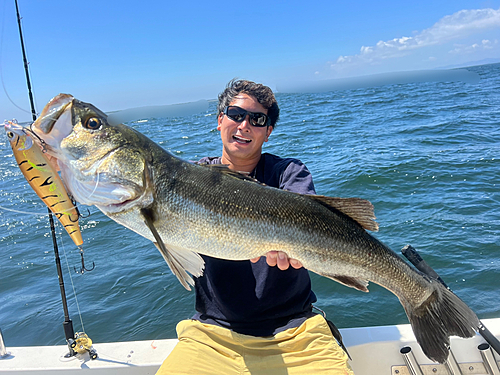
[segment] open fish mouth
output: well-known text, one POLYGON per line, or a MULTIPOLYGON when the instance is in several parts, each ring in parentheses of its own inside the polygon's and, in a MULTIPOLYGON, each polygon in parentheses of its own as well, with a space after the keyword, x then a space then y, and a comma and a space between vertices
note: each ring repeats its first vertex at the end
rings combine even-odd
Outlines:
POLYGON ((43 142, 53 149, 58 147, 56 146, 73 131, 71 110, 70 109, 74 99, 70 94, 60 94, 52 99, 44 108, 39 118, 31 125, 31 129, 36 136, 43 140, 43 142))
POLYGON ((116 173, 122 155, 128 153, 128 149, 124 150, 120 145, 108 141, 109 133, 99 131, 100 128, 90 128, 86 126, 89 121, 92 126, 106 124, 106 115, 100 111, 90 112, 87 104, 79 101, 69 94, 59 94, 46 105, 40 116, 31 126, 31 130, 35 136, 36 140, 47 153, 55 161, 68 190, 79 203, 87 205, 93 205, 115 213, 133 206, 143 193, 143 188, 141 178, 128 182, 126 177, 116 173), (100 142, 98 146, 92 146, 94 140, 100 142))

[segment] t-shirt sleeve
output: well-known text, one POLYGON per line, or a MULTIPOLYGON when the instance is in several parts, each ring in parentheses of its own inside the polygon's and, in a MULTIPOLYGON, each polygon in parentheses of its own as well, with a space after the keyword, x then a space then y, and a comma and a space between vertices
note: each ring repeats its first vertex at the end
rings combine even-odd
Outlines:
POLYGON ((296 159, 292 159, 292 160, 287 166, 280 177, 280 189, 286 190, 297 193, 313 195, 316 194, 314 185, 311 173, 307 168, 301 161, 296 159))

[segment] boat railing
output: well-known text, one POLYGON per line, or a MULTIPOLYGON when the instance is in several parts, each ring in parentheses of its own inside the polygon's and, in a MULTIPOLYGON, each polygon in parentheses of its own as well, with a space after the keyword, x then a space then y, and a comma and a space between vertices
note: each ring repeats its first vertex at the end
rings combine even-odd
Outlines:
POLYGON ((3 335, 1 329, 0 330, 0 359, 1 359, 9 355, 9 353, 8 353, 4 342, 3 335))
POLYGON ((491 346, 487 343, 483 343, 478 346, 483 362, 459 363, 457 362, 451 350, 447 360, 444 364, 419 364, 416 359, 412 351, 411 347, 407 346, 403 347, 400 351, 405 361, 405 366, 393 366, 391 371, 392 375, 425 375, 429 374, 438 375, 456 375, 477 374, 500 375, 500 369, 491 346))

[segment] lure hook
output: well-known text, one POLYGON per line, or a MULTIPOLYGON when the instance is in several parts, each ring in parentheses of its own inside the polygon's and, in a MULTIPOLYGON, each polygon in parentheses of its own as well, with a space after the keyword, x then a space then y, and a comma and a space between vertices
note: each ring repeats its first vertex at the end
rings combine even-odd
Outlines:
POLYGON ((38 136, 32 129, 33 122, 27 127, 23 128, 23 132, 28 135, 32 137, 32 138, 35 137, 38 141, 39 142, 42 149, 42 152, 45 153, 47 152, 46 143, 43 139, 38 136))
POLYGON ((89 272, 95 269, 95 263, 93 262, 92 268, 88 269, 85 265, 84 254, 83 250, 80 246, 79 251, 80 249, 81 261, 81 266, 80 271, 77 270, 75 266, 74 269, 77 274, 78 273, 82 274, 86 271, 89 272))
POLYGON ((79 216, 79 218, 81 218, 85 219, 91 216, 91 214, 88 208, 87 209, 87 214, 85 215, 81 214, 79 210, 78 211, 78 207, 77 209, 79 216))
POLYGON ((90 212, 87 208, 88 214, 87 216, 82 215, 80 212, 79 208, 77 207, 77 203, 73 198, 71 195, 70 198, 76 211, 77 215, 77 219, 75 220, 73 220, 70 218, 71 221, 76 222, 81 218, 85 218, 90 217, 90 212))

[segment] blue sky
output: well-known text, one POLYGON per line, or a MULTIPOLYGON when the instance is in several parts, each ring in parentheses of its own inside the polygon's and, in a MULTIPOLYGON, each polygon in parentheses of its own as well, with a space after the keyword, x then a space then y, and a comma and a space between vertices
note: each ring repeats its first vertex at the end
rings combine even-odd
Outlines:
MULTIPOLYGON (((274 89, 282 82, 331 79, 398 71, 433 69, 492 59, 500 62, 500 0, 474 1, 450 0, 390 1, 249 1, 245 2, 159 1, 112 1, 100 0, 70 1, 18 0, 36 104, 39 113, 48 100, 62 91, 107 111, 144 106, 169 104, 215 98, 229 80, 236 77, 249 79, 267 84, 274 89)), ((21 121, 30 120, 29 109, 29 104, 19 39, 14 0, 0 0, 0 61, 2 84, 0 93, 0 120, 16 118, 21 121)))

